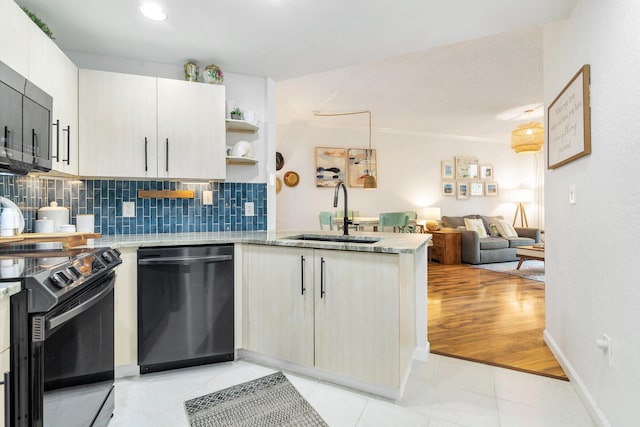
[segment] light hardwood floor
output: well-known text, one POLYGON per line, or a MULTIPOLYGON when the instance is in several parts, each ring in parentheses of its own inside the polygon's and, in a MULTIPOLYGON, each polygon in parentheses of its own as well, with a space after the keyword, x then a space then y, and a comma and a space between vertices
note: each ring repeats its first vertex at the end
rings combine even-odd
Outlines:
POLYGON ((468 265, 444 265, 428 263, 428 338, 433 353, 466 359, 567 380, 566 375, 543 340, 543 333, 545 325, 545 300, 543 283, 503 273, 499 273, 472 267, 468 265))

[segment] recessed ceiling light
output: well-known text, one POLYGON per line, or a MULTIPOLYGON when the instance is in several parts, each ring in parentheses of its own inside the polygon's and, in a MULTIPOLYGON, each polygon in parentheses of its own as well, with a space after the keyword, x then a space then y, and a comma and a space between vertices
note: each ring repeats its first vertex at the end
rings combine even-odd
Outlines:
POLYGON ((150 3, 145 3, 139 7, 140 12, 149 19, 157 21, 163 21, 167 19, 167 15, 158 5, 150 3))

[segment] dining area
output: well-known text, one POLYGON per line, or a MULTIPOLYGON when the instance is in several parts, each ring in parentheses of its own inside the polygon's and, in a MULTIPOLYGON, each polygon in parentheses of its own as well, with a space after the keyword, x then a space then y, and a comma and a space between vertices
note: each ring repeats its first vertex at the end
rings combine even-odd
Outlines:
MULTIPOLYGON (((424 233, 426 220, 422 220, 418 219, 418 214, 414 211, 384 212, 376 216, 361 216, 359 211, 350 209, 347 213, 347 226, 349 230, 358 231, 388 232, 407 233, 424 233)), ((345 222, 344 211, 323 211, 319 213, 319 225, 321 230, 335 230, 344 231, 345 222)))

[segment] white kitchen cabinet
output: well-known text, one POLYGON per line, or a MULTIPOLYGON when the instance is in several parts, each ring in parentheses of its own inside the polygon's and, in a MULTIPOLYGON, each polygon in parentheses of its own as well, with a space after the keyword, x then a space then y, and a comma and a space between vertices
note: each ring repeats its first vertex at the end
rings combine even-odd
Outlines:
POLYGON ((152 178, 157 176, 156 101, 156 78, 135 75, 79 69, 79 125, 80 151, 79 174, 83 176, 152 178))
POLYGON ((78 146, 78 68, 66 56, 37 26, 33 25, 29 30, 29 80, 53 97, 52 124, 53 122, 51 142, 52 170, 59 172, 64 175, 77 175, 79 155, 78 146))
POLYGON ((203 179, 224 179, 226 175, 225 168, 225 87, 220 85, 205 84, 158 78, 157 83, 158 103, 158 176, 203 179))
POLYGON ((399 309, 398 255, 348 251, 315 250, 316 287, 315 292, 315 366, 322 370, 389 387, 396 387, 400 384, 399 359, 399 309))
POLYGON ((245 245, 243 251, 245 312, 245 346, 250 351, 316 368, 320 370, 386 389, 399 389, 408 362, 404 347, 416 348, 411 342, 402 342, 400 311, 409 283, 401 283, 399 255, 364 252, 295 248, 276 246, 245 245), (304 277, 305 295, 301 295, 302 277, 304 277), (301 258, 305 259, 303 272, 301 258))
POLYGON ((224 112, 224 87, 150 77, 81 69, 79 82, 80 114, 80 175, 114 177, 224 179, 226 175, 225 167, 224 112))
POLYGON ((121 248, 121 254, 122 264, 116 268, 116 281, 114 299, 114 318, 115 366, 128 366, 137 365, 137 248, 121 248))
POLYGON ((0 60, 22 75, 27 77, 29 68, 28 57, 28 34, 30 26, 34 25, 28 17, 13 0, 0 0, 0 60))
POLYGON ((314 366, 314 331, 313 306, 314 302, 313 249, 277 247, 254 245, 244 245, 242 256, 244 268, 243 280, 247 285, 244 294, 244 312, 248 314, 245 326, 246 347, 253 351, 308 366, 314 366))
MULTIPOLYGON (((4 373, 10 371, 10 351, 11 350, 7 349, 0 353, 0 375, 4 381, 4 373)), ((0 385, 0 427, 4 427, 5 415, 5 404, 4 385, 0 385)))

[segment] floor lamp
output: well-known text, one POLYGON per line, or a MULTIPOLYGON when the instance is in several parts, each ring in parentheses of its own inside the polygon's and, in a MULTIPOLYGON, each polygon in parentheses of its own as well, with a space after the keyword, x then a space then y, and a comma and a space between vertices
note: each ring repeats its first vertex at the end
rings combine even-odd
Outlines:
POLYGON ((519 215, 521 227, 529 227, 525 209, 524 204, 528 203, 533 201, 533 191, 529 189, 517 189, 512 191, 511 198, 517 205, 512 225, 515 226, 519 215))

